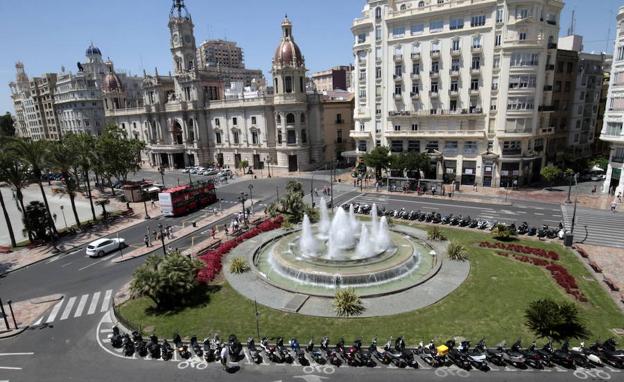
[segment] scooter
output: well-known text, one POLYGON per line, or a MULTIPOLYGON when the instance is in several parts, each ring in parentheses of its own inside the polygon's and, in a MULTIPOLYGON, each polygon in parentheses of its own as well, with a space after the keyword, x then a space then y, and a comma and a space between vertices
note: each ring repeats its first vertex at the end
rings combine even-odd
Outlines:
POLYGON ((262 363, 262 357, 255 345, 255 342, 253 337, 249 337, 247 341, 247 345, 250 356, 252 360, 255 364, 259 364, 262 363))
POLYGON ((389 364, 391 363, 400 368, 404 368, 407 366, 407 362, 402 358, 402 353, 398 352, 393 352, 392 343, 392 336, 386 344, 383 349, 384 350, 379 352, 384 360, 384 363, 389 364))
POLYGON ((504 341, 498 345, 497 349, 502 352, 502 355, 504 362, 510 365, 519 369, 526 369, 527 367, 525 356, 520 353, 512 350, 505 347, 506 345, 504 341))
POLYGON ((544 365, 543 357, 538 353, 534 351, 527 349, 523 349, 521 346, 521 340, 517 340, 511 347, 511 351, 521 354, 525 357, 525 361, 527 365, 534 369, 544 369, 545 363, 544 365))
POLYGON ((162 345, 161 350, 162 348, 161 354, 161 358, 165 361, 166 361, 170 360, 173 356, 173 349, 167 340, 165 339, 162 345))
POLYGON ((354 354, 350 353, 347 352, 344 346, 344 339, 340 338, 335 347, 337 353, 342 356, 342 358, 346 361, 349 366, 360 366, 360 365, 354 354))
POLYGON ((448 352, 447 357, 456 365, 460 368, 469 371, 472 367, 471 363, 466 354, 463 353, 459 350, 455 348, 455 340, 449 340, 444 344, 449 348, 448 352))
POLYGON ((466 356, 472 367, 485 372, 491 370, 487 362, 487 355, 483 352, 476 349, 470 349, 470 341, 462 341, 457 349, 466 356))
POLYGON ((424 362, 430 366, 435 368, 443 366, 443 362, 434 354, 433 355, 429 348, 424 346, 422 340, 416 349, 413 350, 413 353, 421 358, 424 362))
POLYGON ((198 337, 195 336, 191 337, 190 344, 193 351, 197 357, 201 358, 203 355, 204 354, 202 349, 197 340, 197 338, 198 337))
POLYGON ((147 348, 151 358, 153 359, 157 359, 161 358, 161 347, 158 341, 158 337, 154 335, 152 335, 148 344, 147 343, 147 348))
POLYGON ((133 342, 128 334, 124 334, 122 340, 123 352, 126 357, 130 357, 134 354, 135 350, 134 342, 133 342))
POLYGON ((582 368, 587 369, 595 367, 595 364, 591 362, 588 358, 583 352, 574 350, 569 348, 569 343, 566 339, 562 345, 560 351, 569 354, 572 359, 574 364, 582 368))
POLYGON ((229 354, 232 359, 234 362, 238 361, 244 357, 242 354, 242 345, 235 335, 231 334, 228 338, 228 346, 229 354))
POLYGON ((274 345, 269 344, 267 337, 263 337, 260 342, 260 346, 263 350, 271 362, 278 363, 282 363, 283 359, 276 346, 274 345))
POLYGON ((481 339, 475 347, 477 351, 486 355, 486 360, 496 365, 501 367, 506 366, 506 363, 503 356, 503 352, 498 349, 487 348, 486 344, 484 339, 481 339))
POLYGON ((342 363, 342 362, 338 356, 337 352, 329 348, 329 338, 325 336, 322 340, 320 346, 321 350, 325 352, 327 360, 329 361, 329 363, 337 367, 339 367, 342 363))
POLYGON ((291 349, 300 365, 305 366, 309 365, 309 362, 305 356, 305 352, 300 348, 300 344, 296 338, 292 338, 289 342, 291 349))
POLYGON ((146 344, 141 335, 136 331, 132 333, 134 345, 137 353, 140 357, 145 357, 148 353, 146 344))
POLYGON ((571 369, 576 369, 575 364, 573 359, 570 354, 565 352, 561 350, 557 350, 553 349, 551 342, 548 342, 543 348, 544 351, 550 354, 551 361, 563 367, 571 369))
POLYGON ((123 345, 123 338, 118 327, 116 326, 115 326, 111 329, 113 330, 113 334, 111 338, 111 345, 115 348, 121 348, 123 345))
POLYGON ((306 350, 309 354, 312 359, 318 364, 323 365, 327 362, 326 361, 321 352, 317 350, 315 350, 313 340, 310 340, 307 346, 306 345, 306 350))
POLYGON ((396 352, 400 353, 400 357, 408 364, 406 365, 415 368, 419 368, 419 363, 415 360, 413 352, 407 350, 405 342, 403 337, 400 336, 396 339, 394 348, 396 352))
POLYGON ((586 348, 584 342, 580 342, 580 346, 571 348, 571 351, 580 353, 584 354, 591 363, 595 366, 600 367, 604 366, 604 364, 601 359, 599 355, 594 351, 588 348, 586 348))
POLYGON ((175 334, 174 339, 173 339, 176 349, 181 357, 181 358, 186 359, 190 358, 191 354, 188 350, 188 346, 182 343, 181 336, 180 338, 179 334, 175 334))
POLYGON ((288 349, 284 346, 282 337, 278 337, 276 341, 276 347, 282 358, 286 363, 292 363, 294 360, 288 349))
POLYGON ((375 367, 377 365, 372 358, 371 354, 362 350, 362 343, 360 339, 356 339, 353 344, 348 351, 353 357, 357 359, 359 364, 363 366, 371 367, 375 367))
POLYGON ((205 338, 203 342, 203 346, 204 358, 207 362, 211 362, 215 361, 216 357, 215 356, 215 350, 212 346, 211 340, 209 338, 205 338))

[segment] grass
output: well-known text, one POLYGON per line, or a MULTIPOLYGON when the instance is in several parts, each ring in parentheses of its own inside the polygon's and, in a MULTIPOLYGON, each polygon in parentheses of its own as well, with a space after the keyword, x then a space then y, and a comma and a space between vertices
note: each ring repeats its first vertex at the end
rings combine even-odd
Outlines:
MULTIPOLYGON (((360 337, 367 341, 374 336, 384 339, 404 335, 410 344, 433 339, 440 341, 455 336, 462 336, 475 340, 486 336, 490 344, 523 338, 525 342, 533 340, 534 336, 524 324, 524 310, 534 300, 546 298, 572 301, 544 269, 495 255, 492 250, 477 247, 480 241, 493 239, 483 233, 445 228, 443 234, 466 247, 471 267, 469 276, 462 286, 438 303, 413 312, 382 318, 320 318, 282 312, 259 305, 260 335, 270 337, 285 336, 289 338, 296 335, 302 341, 327 335, 335 339, 342 337, 348 340, 360 337)), ((216 333, 223 335, 234 333, 240 338, 256 335, 254 303, 241 296, 225 283, 218 292, 210 293, 209 303, 185 309, 170 315, 157 315, 150 313, 151 301, 144 298, 129 301, 119 308, 120 313, 136 327, 153 327, 157 335, 169 337, 176 331, 186 336, 196 335, 201 338, 216 333)), ((624 327, 624 317, 612 300, 578 260, 573 253, 557 244, 520 239, 518 243, 557 251, 561 257, 560 263, 566 266, 590 301, 579 306, 581 315, 592 333, 592 338, 606 338, 615 336, 609 329, 624 327)))

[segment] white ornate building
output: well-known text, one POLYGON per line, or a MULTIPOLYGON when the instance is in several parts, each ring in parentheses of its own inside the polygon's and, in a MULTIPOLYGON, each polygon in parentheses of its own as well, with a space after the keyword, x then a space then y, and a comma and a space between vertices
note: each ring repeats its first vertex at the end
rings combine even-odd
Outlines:
POLYGON ((258 83, 246 88, 235 84, 230 87, 226 98, 223 82, 197 64, 193 21, 182 0, 174 0, 169 19, 170 45, 175 70, 172 76, 145 75, 143 82, 143 105, 130 107, 125 105, 127 87, 113 71, 106 76, 104 90, 106 114, 108 121, 122 127, 128 135, 142 139, 148 144, 143 157, 151 166, 180 167, 212 164, 234 167, 243 159, 256 168, 261 168, 266 163, 292 171, 308 169, 323 161, 324 145, 321 121, 322 103, 320 95, 305 89, 305 60, 292 34, 292 23, 286 18, 282 23, 282 38, 274 55, 272 71, 274 82, 273 93, 269 92, 258 83))
POLYGON ((557 44, 559 16, 564 2, 557 0, 368 0, 361 17, 353 21, 355 66, 353 84, 355 95, 355 129, 352 134, 359 152, 364 153, 378 146, 388 146, 392 152, 412 151, 427 152, 435 163, 436 178, 494 187, 528 182, 537 178, 544 163, 545 139, 552 131, 549 122, 551 107, 549 93, 543 90, 552 87, 553 75, 557 44))
POLYGON ((617 16, 617 28, 616 35, 607 101, 603 127, 600 137, 601 140, 610 143, 610 155, 606 178, 603 187, 603 192, 607 192, 613 189, 617 195, 624 192, 624 177, 622 173, 624 166, 624 132, 623 128, 624 122, 624 6, 619 8, 617 16))

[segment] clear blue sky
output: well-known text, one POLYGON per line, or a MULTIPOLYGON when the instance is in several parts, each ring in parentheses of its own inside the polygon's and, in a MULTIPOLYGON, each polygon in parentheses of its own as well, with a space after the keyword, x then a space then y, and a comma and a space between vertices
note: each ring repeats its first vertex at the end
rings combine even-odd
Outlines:
MULTIPOLYGON (((0 112, 13 111, 8 83, 14 79, 14 62, 20 60, 24 62, 27 72, 32 77, 48 71, 59 71, 62 65, 75 72, 75 62, 84 60, 84 53, 91 40, 102 50, 104 56, 113 59, 116 68, 140 74, 144 68, 150 72, 157 66, 161 74, 168 72, 171 67, 167 22, 171 1, 167 0, 0 0, 0 33, 3 49, 0 59, 0 112)), ((195 22, 195 33, 198 43, 206 39, 225 38, 235 41, 244 49, 247 67, 261 69, 268 75, 274 50, 280 38, 280 22, 286 12, 294 23, 294 36, 305 56, 307 67, 313 72, 333 66, 352 62, 352 38, 350 30, 352 19, 358 17, 366 0, 185 0, 195 22)), ((561 19, 561 34, 565 34, 569 23, 571 10, 575 8, 577 16, 577 33, 585 37, 585 51, 612 51, 612 42, 606 42, 609 25, 614 38, 616 8, 624 4, 623 0, 567 0, 561 19)))

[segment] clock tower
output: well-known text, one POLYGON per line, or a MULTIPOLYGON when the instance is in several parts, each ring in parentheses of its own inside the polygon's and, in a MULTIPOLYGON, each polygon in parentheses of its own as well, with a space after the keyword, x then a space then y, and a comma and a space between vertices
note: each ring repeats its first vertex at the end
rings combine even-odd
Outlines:
POLYGON ((174 62, 174 69, 176 74, 181 74, 187 72, 196 70, 196 45, 193 30, 194 26, 190 15, 184 3, 184 0, 174 0, 171 8, 168 26, 170 30, 171 39, 170 43, 172 55, 174 62))

